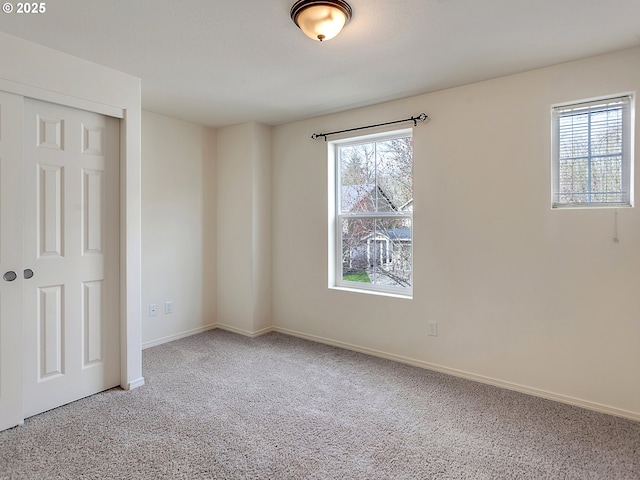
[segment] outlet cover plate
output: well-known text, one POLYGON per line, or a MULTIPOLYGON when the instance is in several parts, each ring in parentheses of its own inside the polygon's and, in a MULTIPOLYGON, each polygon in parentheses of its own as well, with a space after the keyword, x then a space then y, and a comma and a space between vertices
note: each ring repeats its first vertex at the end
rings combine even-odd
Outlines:
POLYGON ((428 323, 427 321, 427 334, 430 336, 437 336, 437 322, 433 321, 429 321, 428 323))

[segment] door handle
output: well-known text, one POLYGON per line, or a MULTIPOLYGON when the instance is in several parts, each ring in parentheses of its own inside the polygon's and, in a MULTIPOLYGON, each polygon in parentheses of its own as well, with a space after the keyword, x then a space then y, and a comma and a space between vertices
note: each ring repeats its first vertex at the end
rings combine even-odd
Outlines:
POLYGON ((9 282, 14 281, 17 277, 16 273, 13 271, 7 271, 3 276, 3 278, 4 280, 9 282))
POLYGON ((29 269, 25 269, 23 273, 24 279, 29 279, 33 277, 34 275, 34 274, 33 270, 29 269))

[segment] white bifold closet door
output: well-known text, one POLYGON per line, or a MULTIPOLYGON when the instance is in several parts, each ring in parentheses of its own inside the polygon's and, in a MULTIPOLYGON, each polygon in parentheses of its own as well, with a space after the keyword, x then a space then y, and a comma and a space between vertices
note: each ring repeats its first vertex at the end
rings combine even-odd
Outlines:
POLYGON ((22 367, 23 345, 22 282, 22 239, 23 217, 22 187, 23 109, 23 97, 0 92, 0 277, 0 344, 0 430, 17 425, 23 421, 22 388, 23 371, 22 367))
MULTIPOLYGON (((0 159, 13 173, 11 178, 0 178, 1 199, 6 188, 13 196, 9 202, 0 204, 2 238, 11 237, 12 250, 6 250, 7 266, 3 258, 1 273, 14 270, 18 276, 14 281, 3 280, 0 295, 2 310, 1 326, 11 332, 9 342, 2 341, 0 355, 0 379, 7 375, 16 387, 7 387, 6 393, 19 388, 22 419, 118 385, 120 376, 119 309, 119 120, 97 114, 29 99, 22 99, 22 122, 21 156, 0 159), (12 233, 5 232, 4 215, 13 226, 12 233), (15 211, 21 211, 21 219, 15 219, 15 211), (15 333, 17 322, 21 334, 15 333), (22 374, 16 380, 16 369, 22 374)), ((0 121, 12 123, 0 109, 0 121)), ((0 390, 0 402, 5 400, 0 390)))

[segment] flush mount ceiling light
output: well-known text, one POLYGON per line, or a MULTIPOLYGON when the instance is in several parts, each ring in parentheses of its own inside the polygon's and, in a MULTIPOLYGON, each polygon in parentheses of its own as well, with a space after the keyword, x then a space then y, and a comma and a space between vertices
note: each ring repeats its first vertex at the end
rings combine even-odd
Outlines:
POLYGON ((338 35, 346 23, 348 23, 352 16, 352 10, 350 6, 347 2, 340 0, 299 0, 292 6, 290 14, 293 21, 309 38, 322 42, 333 38, 338 35))

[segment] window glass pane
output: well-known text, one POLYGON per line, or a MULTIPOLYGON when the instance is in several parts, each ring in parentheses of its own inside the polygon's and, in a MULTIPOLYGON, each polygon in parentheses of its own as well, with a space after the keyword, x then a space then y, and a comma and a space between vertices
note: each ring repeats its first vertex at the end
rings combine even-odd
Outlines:
POLYGON ((412 163, 412 137, 404 137, 379 142, 340 147, 339 151, 340 165, 340 177, 341 213, 411 211, 413 206, 412 163))
POLYGON ((566 117, 561 117, 559 121, 560 158, 561 159, 587 157, 589 140, 588 131, 588 114, 577 115, 573 114, 566 117))
POLYGON ((342 220, 342 280, 366 283, 383 286, 404 287, 411 287, 412 269, 411 247, 412 239, 412 227, 410 218, 360 219, 348 218, 342 220))
POLYGON ((369 239, 375 235, 375 220, 369 219, 353 219, 349 218, 342 221, 341 229, 342 241, 342 279, 346 281, 354 281, 366 283, 371 283, 368 272, 369 268, 369 260, 370 252, 366 251, 369 244, 369 239))
POLYGON ((592 163, 592 171, 591 175, 592 181, 592 202, 623 202, 622 191, 622 155, 616 155, 614 156, 608 156, 594 159, 592 163))
POLYGON ((389 286, 411 287, 412 268, 411 255, 412 231, 410 219, 380 219, 376 221, 375 249, 371 249, 373 253, 370 263, 370 268, 374 284, 389 286))
POLYGON ((576 159, 561 160, 559 166, 560 190, 560 194, 559 198, 561 203, 582 203, 588 201, 588 158, 578 158, 576 159))
POLYGON ((619 109, 596 112, 591 115, 591 155, 604 155, 621 153, 622 147, 622 113, 620 108, 619 109))
POLYGON ((377 196, 376 189, 375 143, 365 143, 360 145, 340 147, 338 151, 340 163, 340 192, 341 198, 340 213, 374 212, 377 196))
POLYGON ((376 177, 378 188, 378 211, 406 211, 412 209, 413 190, 412 179, 412 137, 403 137, 376 143, 376 177))

